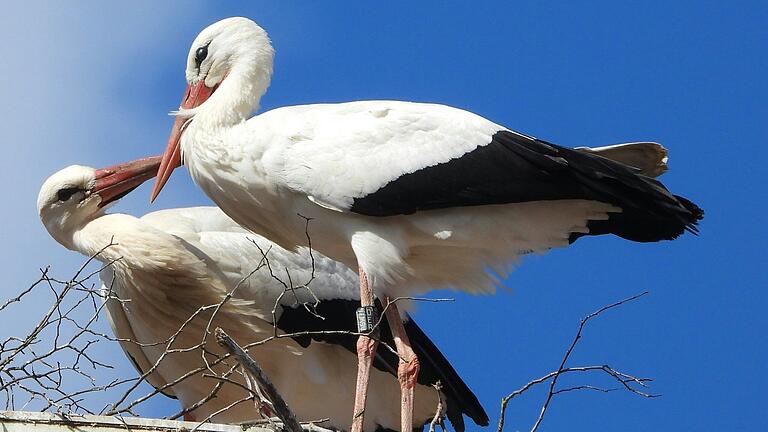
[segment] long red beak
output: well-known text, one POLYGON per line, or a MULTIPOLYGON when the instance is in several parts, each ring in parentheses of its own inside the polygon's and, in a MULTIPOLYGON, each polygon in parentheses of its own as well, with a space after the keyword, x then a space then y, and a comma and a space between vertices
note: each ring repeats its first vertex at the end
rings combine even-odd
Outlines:
POLYGON ((161 156, 157 156, 149 157, 101 169, 95 171, 95 185, 91 193, 98 194, 101 198, 100 208, 123 197, 146 181, 156 176, 161 162, 161 156))
MULTIPOLYGON (((153 202, 167 182, 175 168, 181 166, 182 162, 180 146, 180 140, 183 133, 191 118, 177 116, 172 128, 168 143, 161 162, 156 181, 151 194, 150 202, 153 202)), ((219 86, 207 87, 203 78, 194 85, 188 85, 184 93, 180 108, 185 109, 189 109, 197 107, 207 100, 219 86)))

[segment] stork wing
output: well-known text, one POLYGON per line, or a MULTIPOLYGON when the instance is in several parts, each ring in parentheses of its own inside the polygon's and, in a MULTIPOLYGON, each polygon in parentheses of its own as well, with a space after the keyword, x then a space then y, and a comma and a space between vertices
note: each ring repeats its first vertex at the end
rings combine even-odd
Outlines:
POLYGON ((590 226, 591 234, 613 233, 635 241, 654 241, 673 238, 685 231, 695 231, 695 225, 704 213, 689 201, 671 194, 661 183, 641 174, 639 169, 598 155, 620 158, 630 152, 603 148, 596 151, 576 151, 508 130, 469 112, 438 105, 383 101, 372 101, 332 105, 285 108, 258 116, 253 126, 267 131, 268 138, 284 145, 279 155, 263 158, 269 173, 282 180, 283 184, 324 207, 371 216, 392 216, 443 208, 556 200, 587 200, 609 203, 622 209, 622 213, 611 215, 611 220, 590 226))
POLYGON ((668 153, 667 149, 658 143, 650 142, 637 142, 635 143, 629 143, 598 147, 577 147, 573 149, 581 152, 595 154, 603 157, 638 169, 640 174, 650 177, 657 177, 667 171, 668 153))
MULTIPOLYGON (((475 395, 458 374, 449 361, 410 316, 406 315, 404 326, 416 354, 420 362, 420 372, 417 378, 419 384, 430 385, 440 382, 448 400, 448 417, 456 430, 463 430, 462 414, 467 414, 477 425, 488 425, 488 416, 475 395)), ((300 345, 307 347, 314 341, 340 345, 352 353, 357 353, 356 347, 357 337, 352 334, 339 334, 338 331, 356 332, 355 310, 360 306, 359 300, 328 299, 321 302, 314 308, 296 307, 285 307, 282 315, 277 323, 278 328, 288 334, 306 332, 311 332, 293 337, 300 345)), ((395 343, 386 316, 382 316, 379 326, 379 338, 382 343, 377 349, 373 364, 375 368, 397 377, 399 358, 390 348, 394 349, 395 343)), ((381 301, 375 300, 379 311, 383 311, 381 301)))
MULTIPOLYGON (((357 274, 344 265, 305 248, 292 253, 263 238, 249 233, 228 233, 200 232, 200 248, 210 256, 218 257, 217 261, 229 276, 230 283, 237 283, 257 266, 265 256, 270 265, 255 272, 238 291, 238 297, 253 301, 253 307, 259 309, 258 315, 267 321, 276 304, 276 327, 285 334, 309 332, 293 337, 297 343, 306 348, 314 341, 341 346, 356 354, 355 317, 355 310, 360 306, 357 274), (347 331, 351 334, 327 334, 328 331, 347 331), (232 265, 238 260, 230 258, 234 253, 240 258, 240 264, 232 265), (283 283, 278 282, 271 274, 281 279, 283 283), (241 252, 251 250, 247 255, 241 252)), ((464 413, 481 425, 487 424, 488 418, 478 400, 441 352, 410 318, 404 324, 416 353, 422 361, 418 383, 429 385, 441 381, 448 400, 448 416, 458 431, 464 413)), ((385 347, 379 346, 374 363, 376 368, 396 376, 399 358, 385 347)), ((385 319, 381 324, 381 338, 387 346, 394 347, 394 340, 385 319)))
POLYGON ((140 219, 156 228, 171 234, 185 234, 207 232, 226 232, 245 233, 249 232, 224 214, 218 207, 208 206, 198 206, 200 207, 177 208, 161 210, 149 213, 141 217, 140 219))
MULTIPOLYGON (((139 374, 143 376, 152 368, 153 363, 149 361, 141 346, 131 341, 138 341, 129 322, 121 303, 117 300, 106 296, 106 300, 107 318, 114 335, 119 339, 119 344, 134 366, 139 374)), ((148 374, 145 378, 148 383, 158 389, 168 384, 156 370, 148 374)), ((170 398, 177 399, 173 392, 172 387, 167 387, 160 392, 170 398)), ((111 290, 102 282, 102 292, 106 294, 111 290)))
POLYGON ((271 311, 276 301, 291 306, 327 299, 359 299, 356 274, 344 265, 303 247, 295 252, 289 251, 261 236, 245 230, 216 207, 195 207, 163 210, 145 215, 142 220, 185 241, 188 247, 206 261, 210 270, 220 273, 229 290, 239 284, 236 295, 240 299, 251 301, 259 317, 271 321, 271 311), (291 295, 282 295, 287 288, 291 295))
POLYGON ((272 143, 279 155, 264 158, 265 168, 287 186, 306 195, 318 204, 343 211, 355 211, 355 203, 372 195, 402 176, 456 159, 491 141, 493 134, 503 128, 479 116, 447 106, 393 101, 366 101, 337 104, 315 105, 281 108, 261 114, 248 122, 252 136, 262 135, 272 143))
MULTIPOLYGON (((339 345, 355 354, 357 337, 351 334, 323 333, 329 331, 342 331, 355 332, 355 310, 360 306, 357 274, 344 265, 303 247, 296 252, 288 251, 260 236, 243 230, 216 207, 200 207, 196 208, 166 210, 147 215, 142 219, 183 239, 200 252, 225 275, 230 287, 248 278, 235 293, 238 298, 252 302, 257 315, 266 320, 272 320, 271 311, 277 302, 275 326, 284 333, 311 332, 293 337, 297 343, 306 348, 314 341, 339 345), (267 268, 264 257, 270 264, 267 268)), ((422 359, 419 383, 428 385, 440 381, 449 400, 448 415, 455 427, 462 423, 462 412, 481 425, 487 424, 488 417, 477 399, 440 351, 409 316, 404 325, 417 354, 422 359)), ((398 357, 386 348, 380 345, 374 366, 397 377, 398 357)), ((393 348, 394 342, 385 319, 381 324, 381 339, 393 348)))

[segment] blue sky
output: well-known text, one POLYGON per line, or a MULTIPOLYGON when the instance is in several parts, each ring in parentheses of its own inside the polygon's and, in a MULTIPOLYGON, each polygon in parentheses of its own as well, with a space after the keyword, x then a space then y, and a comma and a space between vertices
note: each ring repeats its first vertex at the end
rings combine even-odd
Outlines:
MULTIPOLYGON (((384 98, 445 103, 474 111, 508 127, 566 146, 599 145, 641 140, 661 141, 670 151, 670 171, 661 179, 675 192, 695 201, 707 211, 699 238, 688 235, 672 243, 641 245, 610 238, 583 239, 570 248, 526 259, 506 283, 511 289, 488 298, 457 295, 455 304, 423 304, 415 315, 480 397, 494 422, 501 396, 556 367, 582 316, 604 304, 649 289, 651 295, 593 321, 571 364, 608 364, 625 371, 655 378, 652 390, 664 396, 650 401, 622 393, 570 393, 556 398, 544 423, 544 430, 751 430, 768 423, 765 412, 767 300, 765 266, 766 170, 761 151, 768 141, 768 25, 768 6, 763 2, 641 1, 551 2, 334 2, 282 2, 46 3, 9 6, 0 19, 5 65, 0 71, 4 89, 0 112, 4 121, 2 182, 7 188, 0 232, 7 245, 0 252, 5 280, 3 298, 37 278, 36 269, 51 263, 57 275, 68 276, 83 260, 51 240, 37 221, 35 202, 38 186, 51 172, 73 163, 102 166, 163 150, 172 119, 165 114, 177 106, 183 89, 183 66, 188 45, 201 28, 221 18, 236 15, 252 17, 270 33, 277 51, 274 82, 262 104, 264 110, 290 104, 384 98)), ((138 214, 161 208, 208 203, 183 170, 175 175, 155 206, 148 206, 146 186, 127 198, 118 210, 138 214)), ((527 430, 536 417, 544 393, 532 392, 508 407, 508 430, 527 430)), ((2 322, 21 324, 36 311, 31 307, 2 322)), ((161 402, 144 412, 161 415, 174 407, 161 402)))

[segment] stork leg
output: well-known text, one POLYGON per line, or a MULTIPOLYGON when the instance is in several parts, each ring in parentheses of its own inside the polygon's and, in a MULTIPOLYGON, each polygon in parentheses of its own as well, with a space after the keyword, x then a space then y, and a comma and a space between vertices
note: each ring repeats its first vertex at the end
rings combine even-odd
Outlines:
MULTIPOLYGON (((358 368, 355 400, 351 432, 362 432, 364 423, 364 414, 366 403, 368 387, 373 357, 377 347, 377 341, 367 336, 360 335, 357 344, 358 368)), ((359 271, 361 307, 371 307, 375 304, 372 290, 368 282, 368 278, 361 267, 359 271)))
POLYGON ((401 392, 401 431, 411 431, 413 428, 413 408, 415 388, 420 367, 418 358, 413 350, 409 339, 405 331, 402 320, 396 304, 388 301, 388 305, 386 309, 386 317, 392 332, 398 354, 400 358, 398 368, 398 380, 400 384, 401 392))

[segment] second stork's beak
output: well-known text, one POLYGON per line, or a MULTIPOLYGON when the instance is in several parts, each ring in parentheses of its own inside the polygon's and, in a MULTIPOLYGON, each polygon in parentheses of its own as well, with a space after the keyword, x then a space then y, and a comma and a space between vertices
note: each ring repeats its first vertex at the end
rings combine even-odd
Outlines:
POLYGON ((91 192, 97 194, 101 197, 100 208, 123 197, 146 181, 156 176, 161 162, 161 156, 158 155, 121 164, 101 169, 95 171, 95 184, 91 192))
MULTIPOLYGON (((192 119, 190 117, 176 116, 165 152, 162 159, 155 184, 150 197, 150 203, 155 200, 170 177, 174 169, 181 166, 182 162, 180 144, 181 137, 186 127, 192 119)), ((196 84, 187 86, 181 103, 179 108, 186 109, 191 109, 197 107, 207 100, 213 93, 217 89, 218 85, 211 87, 206 87, 204 79, 200 79, 196 84)))

